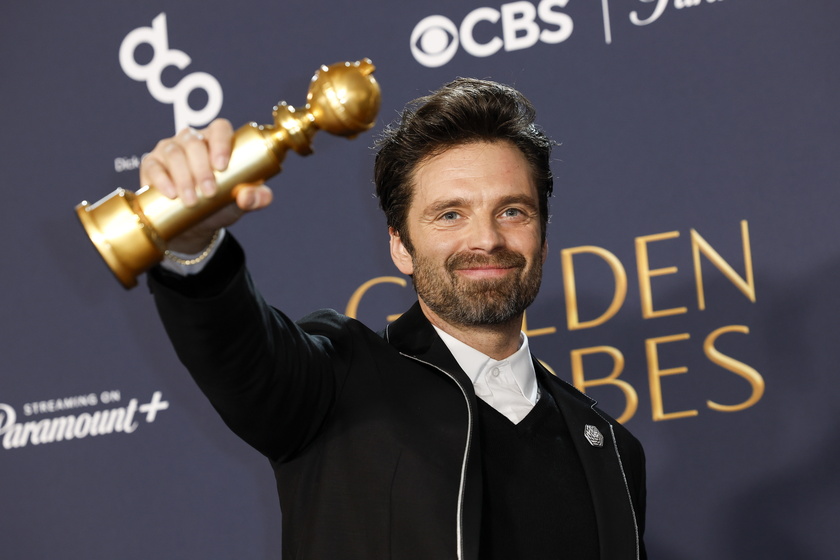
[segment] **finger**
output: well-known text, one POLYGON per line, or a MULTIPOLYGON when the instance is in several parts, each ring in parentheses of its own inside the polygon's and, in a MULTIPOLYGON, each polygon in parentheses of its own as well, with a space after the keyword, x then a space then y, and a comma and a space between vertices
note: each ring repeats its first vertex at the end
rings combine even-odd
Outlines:
POLYGON ((191 190, 198 188, 205 197, 215 196, 217 189, 216 179, 211 165, 207 139, 202 132, 189 128, 178 134, 177 141, 185 154, 190 173, 189 177, 184 177, 186 182, 182 187, 191 190), (191 179, 192 185, 188 184, 191 179))
POLYGON ((255 192, 257 199, 254 209, 262 209, 268 206, 272 203, 273 199, 273 192, 268 186, 264 185, 256 186, 255 192))
POLYGON ((196 183, 187 153, 186 143, 191 141, 186 133, 180 133, 175 137, 161 142, 160 158, 174 185, 177 197, 181 199, 182 203, 187 206, 193 206, 197 201, 197 196, 195 190, 196 183))
POLYGON ((230 121, 223 119, 216 119, 203 131, 207 140, 207 144, 209 148, 209 155, 213 168, 218 171, 222 171, 226 169, 229 163, 232 147, 234 131, 230 121))
POLYGON ((152 185, 170 199, 177 197, 177 191, 165 167, 153 152, 142 159, 140 167, 140 180, 141 186, 152 185))
POLYGON ((243 211, 248 212, 258 210, 266 207, 271 204, 273 197, 273 192, 265 185, 243 187, 238 190, 236 196, 236 206, 243 211))

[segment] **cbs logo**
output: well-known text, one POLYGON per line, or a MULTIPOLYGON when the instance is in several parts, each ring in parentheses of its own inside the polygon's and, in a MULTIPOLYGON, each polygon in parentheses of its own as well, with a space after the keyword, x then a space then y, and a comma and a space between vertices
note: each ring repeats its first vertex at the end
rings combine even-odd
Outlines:
POLYGON ((153 21, 151 27, 142 27, 132 30, 122 41, 119 52, 120 65, 127 76, 137 81, 145 81, 152 97, 162 103, 173 104, 176 132, 191 126, 200 126, 206 124, 218 115, 222 105, 223 96, 220 84, 212 75, 202 72, 196 72, 186 75, 174 87, 167 87, 162 82, 162 75, 165 68, 174 66, 183 71, 191 62, 191 58, 182 51, 169 48, 165 13, 160 13, 153 21), (196 89, 204 90, 207 96, 205 106, 199 110, 194 110, 189 103, 189 95, 196 89), (137 47, 143 43, 150 45, 153 51, 152 59, 144 64, 138 64, 135 57, 137 47))
POLYGON ((488 57, 503 49, 509 51, 529 48, 539 41, 550 44, 562 43, 572 35, 573 22, 570 16, 556 9, 566 7, 568 0, 541 0, 537 6, 530 2, 523 0, 500 5, 500 10, 488 7, 481 7, 469 12, 458 27, 447 17, 440 15, 431 15, 420 21, 413 30, 410 41, 411 52, 419 63, 427 67, 439 67, 449 62, 457 52, 459 45, 469 54, 476 57, 488 57), (476 26, 497 25, 501 20, 501 37, 496 34, 484 42, 477 40, 475 34, 476 26), (543 30, 537 20, 549 26, 543 30))

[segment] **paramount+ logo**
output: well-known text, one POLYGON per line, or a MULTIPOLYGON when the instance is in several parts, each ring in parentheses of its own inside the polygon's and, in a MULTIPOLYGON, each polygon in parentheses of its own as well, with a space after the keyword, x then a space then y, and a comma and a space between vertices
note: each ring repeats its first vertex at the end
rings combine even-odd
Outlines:
POLYGON ((542 0, 536 4, 525 0, 502 4, 498 9, 491 7, 479 7, 468 13, 458 25, 444 15, 431 15, 421 20, 413 29, 410 41, 411 52, 417 62, 430 68, 443 66, 453 58, 460 48, 474 57, 489 57, 502 50, 511 51, 529 48, 540 42, 551 44, 561 43, 571 36, 573 29, 573 19, 561 10, 567 6, 569 0, 542 0))

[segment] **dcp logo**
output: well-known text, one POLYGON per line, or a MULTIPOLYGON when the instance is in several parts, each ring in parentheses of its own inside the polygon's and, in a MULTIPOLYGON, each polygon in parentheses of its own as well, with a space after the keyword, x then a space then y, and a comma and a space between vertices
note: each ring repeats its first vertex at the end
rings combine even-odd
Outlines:
POLYGON ((133 30, 124 38, 119 51, 120 64, 126 75, 137 81, 145 81, 152 96, 159 102, 173 105, 176 132, 188 126, 200 126, 206 124, 218 115, 222 105, 223 96, 220 84, 212 75, 202 72, 196 72, 186 75, 173 87, 167 87, 162 82, 163 69, 173 65, 182 71, 191 63, 191 59, 184 51, 169 49, 165 12, 161 13, 153 21, 151 27, 141 27, 133 30), (206 105, 201 110, 193 110, 189 103, 189 94, 196 89, 203 89, 207 95, 206 105), (150 45, 153 51, 152 59, 145 64, 138 64, 135 57, 136 48, 143 43, 150 45))
POLYGON ((477 57, 491 56, 500 50, 510 51, 528 48, 540 41, 551 44, 561 43, 571 36, 573 29, 573 22, 570 16, 556 9, 566 7, 568 0, 541 0, 537 6, 528 1, 522 0, 501 5, 499 10, 488 7, 481 7, 469 12, 458 27, 447 17, 440 15, 432 15, 425 18, 416 25, 411 35, 410 46, 414 58, 421 64, 428 67, 439 67, 449 62, 454 56, 460 44, 467 53, 477 57), (496 34, 484 42, 477 41, 475 31, 478 26, 497 25, 501 19, 501 37, 496 34), (538 19, 549 27, 541 28, 538 19))

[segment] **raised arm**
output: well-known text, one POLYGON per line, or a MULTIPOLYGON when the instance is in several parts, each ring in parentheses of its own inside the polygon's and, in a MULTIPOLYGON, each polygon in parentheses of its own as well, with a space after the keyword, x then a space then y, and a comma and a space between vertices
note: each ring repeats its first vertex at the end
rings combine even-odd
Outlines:
MULTIPOLYGON (((253 285, 245 267, 244 253, 232 236, 226 236, 216 252, 199 266, 176 272, 158 265, 149 272, 149 284, 166 331, 181 361, 230 428, 251 445, 273 460, 279 460, 292 455, 314 437, 332 403, 335 382, 331 356, 333 351, 329 338, 309 336, 284 315, 267 305, 253 285)), ((170 198, 180 198, 187 206, 196 204, 198 194, 213 197, 216 187, 213 171, 226 169, 230 156, 233 131, 228 121, 218 120, 203 130, 185 130, 173 137, 161 140, 141 164, 141 182, 153 185, 170 198)), ((169 250, 193 255, 203 252, 219 229, 232 225, 245 213, 269 206, 273 193, 264 185, 240 188, 235 201, 170 242, 169 250)))

